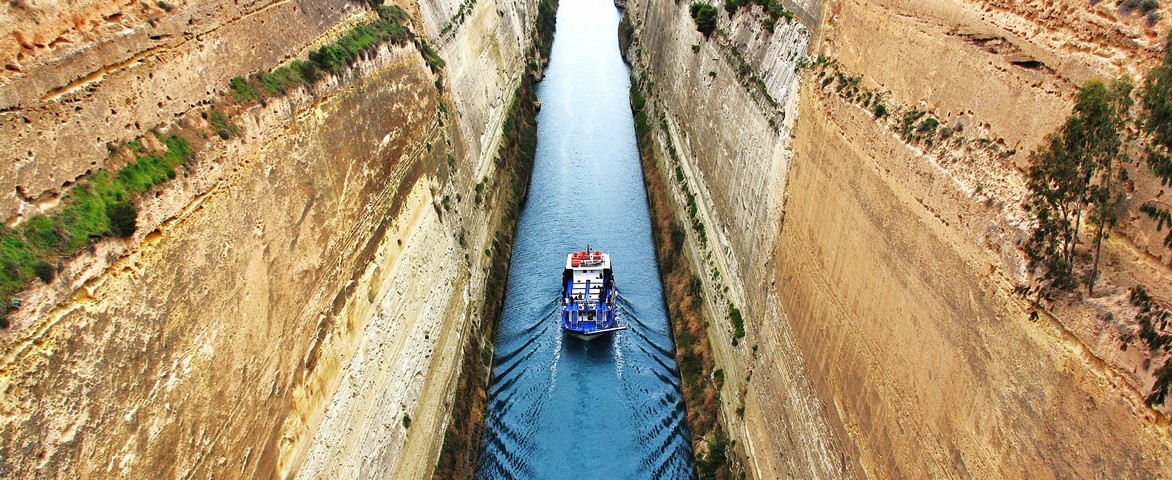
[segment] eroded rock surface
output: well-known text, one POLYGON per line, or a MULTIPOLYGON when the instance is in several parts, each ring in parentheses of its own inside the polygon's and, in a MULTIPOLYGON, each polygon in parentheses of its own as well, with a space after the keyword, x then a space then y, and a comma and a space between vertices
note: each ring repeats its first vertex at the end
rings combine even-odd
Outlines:
POLYGON ((1107 250, 1109 269, 1093 296, 1056 300, 1031 321, 1034 306, 1015 289, 1028 281, 1020 245, 1028 233, 1028 217, 1021 207, 1028 154, 1068 115, 1075 90, 1090 78, 1143 74, 1162 54, 1164 26, 1087 2, 878 1, 784 2, 802 24, 780 21, 769 31, 766 13, 757 5, 719 13, 717 30, 708 40, 697 31, 686 6, 633 0, 627 6, 628 50, 637 78, 651 87, 648 101, 659 167, 674 184, 677 221, 688 228, 690 260, 701 275, 716 367, 725 370, 722 414, 745 470, 752 478, 873 476, 898 478, 1009 477, 1167 477, 1170 442, 1165 409, 1144 406, 1153 362, 1134 350, 1120 352, 1121 333, 1133 329, 1126 291, 1132 284, 1157 285, 1165 299, 1172 284, 1150 226, 1133 216, 1107 250), (899 115, 915 110, 928 113, 964 140, 910 140, 899 131, 899 115), (728 303, 744 312, 746 336, 736 339, 728 303), (877 117, 867 93, 882 99, 888 117, 877 117), (816 66, 823 54, 834 68, 816 66))
MULTIPOLYGON (((475 5, 456 21, 460 3, 428 2, 404 6, 415 34, 433 44, 446 65, 433 71, 415 44, 383 46, 346 70, 259 105, 231 109, 241 136, 196 138, 197 155, 180 176, 140 199, 139 232, 125 241, 105 239, 69 262, 54 283, 29 290, 2 335, 0 476, 82 478, 331 476, 417 478, 429 476, 438 458, 466 343, 479 334, 489 249, 513 194, 492 163, 508 108, 523 73, 535 5, 528 2, 475 5), (487 181, 486 202, 473 205, 474 185, 487 181)), ((152 128, 199 133, 205 104, 223 101, 230 77, 270 69, 375 17, 363 4, 343 2, 246 4, 73 5, 68 7, 13 2, 4 14, 16 19, 5 27, 28 38, 61 35, 73 41, 3 50, 6 61, 20 64, 0 77, 2 152, 22 158, 11 164, 9 217, 33 207, 31 201, 108 162, 105 142, 122 143, 152 128), (70 15, 69 8, 85 12, 71 28, 45 18, 70 15)))

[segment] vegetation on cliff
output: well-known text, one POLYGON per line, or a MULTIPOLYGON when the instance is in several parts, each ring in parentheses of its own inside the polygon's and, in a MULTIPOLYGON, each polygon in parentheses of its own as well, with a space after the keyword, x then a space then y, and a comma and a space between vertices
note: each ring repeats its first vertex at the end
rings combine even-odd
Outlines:
POLYGON ((60 204, 48 213, 33 216, 19 228, 0 227, 0 297, 0 328, 8 328, 8 312, 20 304, 13 297, 25 288, 34 277, 50 282, 60 268, 61 261, 76 254, 96 240, 105 237, 129 237, 136 229, 137 211, 132 202, 152 187, 175 177, 177 169, 191 158, 193 149, 185 139, 176 135, 164 136, 154 133, 161 146, 151 149, 145 148, 140 138, 117 150, 134 156, 134 160, 113 174, 106 170, 100 170, 76 185, 64 195, 60 204))
POLYGON ((690 14, 696 25, 697 30, 703 34, 706 38, 710 37, 716 27, 717 19, 717 11, 715 7, 701 2, 695 2, 690 5, 690 14))
MULTIPOLYGON (((1149 174, 1164 187, 1172 184, 1172 52, 1166 47, 1163 61, 1148 72, 1137 93, 1125 79, 1109 86, 1098 80, 1089 81, 1078 93, 1073 111, 1058 131, 1048 136, 1044 144, 1031 154, 1027 182, 1032 196, 1025 203, 1035 222, 1026 250, 1031 269, 1038 275, 1043 296, 1054 290, 1072 290, 1082 282, 1092 294, 1098 277, 1103 242, 1121 215, 1128 211, 1128 197, 1134 181, 1149 174), (1130 175, 1126 166, 1136 164, 1133 154, 1143 159, 1143 167, 1130 175), (1084 224, 1090 231, 1088 247, 1080 247, 1080 240, 1084 235, 1084 224), (1138 108, 1134 108, 1133 98, 1138 98, 1138 108)), ((1150 406, 1164 404, 1172 381, 1172 357, 1167 357, 1172 336, 1167 333, 1172 315, 1164 303, 1150 295, 1142 284, 1131 288, 1130 303, 1138 309, 1134 319, 1139 332, 1122 334, 1122 348, 1126 349, 1136 337, 1143 341, 1152 360, 1165 355, 1163 366, 1153 371, 1154 382, 1144 401, 1150 406)), ((1161 231, 1172 223, 1169 205, 1156 198, 1140 199, 1137 210, 1155 222, 1156 231, 1161 231)), ((1172 248, 1172 231, 1163 238, 1163 247, 1172 248)))
MULTIPOLYGON (((1141 112, 1138 119, 1142 132, 1146 135, 1145 162, 1150 171, 1157 176, 1163 186, 1172 186, 1172 36, 1165 47, 1164 60, 1149 72, 1142 86, 1140 97, 1141 112)), ((1166 226, 1172 226, 1172 215, 1168 204, 1152 199, 1141 205, 1141 211, 1158 223, 1157 228, 1162 231, 1166 226)), ((1166 247, 1172 248, 1172 227, 1162 241, 1166 247)))
POLYGON ((755 4, 761 6, 765 15, 761 22, 762 26, 769 32, 773 32, 777 21, 783 18, 787 21, 792 21, 794 17, 794 13, 785 8, 780 0, 725 0, 724 6, 730 17, 743 8, 748 8, 755 4))
MULTIPOLYGON (((1160 4, 1158 0, 1117 0, 1116 3, 1120 12, 1127 14, 1134 12, 1144 15, 1149 26, 1154 25, 1159 20, 1160 16, 1158 11, 1160 4)), ((1091 4, 1097 3, 1101 0, 1092 0, 1091 4)))
MULTIPOLYGON (((1030 166, 1027 172, 1027 185, 1032 194, 1025 205, 1036 223, 1026 250, 1031 268, 1040 272, 1048 282, 1044 287, 1068 290, 1076 286, 1074 267, 1080 229, 1084 220, 1095 227, 1095 247, 1092 272, 1097 269, 1103 236, 1115 220, 1121 182, 1127 178, 1127 172, 1120 165, 1127 161, 1121 131, 1125 125, 1132 87, 1128 82, 1116 82, 1110 86, 1096 80, 1085 85, 1076 97, 1074 111, 1058 131, 1048 136, 1042 148, 1030 154, 1030 166)), ((1093 273, 1086 280, 1089 289, 1093 289, 1095 279, 1093 273)))
MULTIPOLYGON (((1136 174, 1151 174, 1164 186, 1172 185, 1172 53, 1170 40, 1162 63, 1150 70, 1134 96, 1131 84, 1124 79, 1109 86, 1098 80, 1087 82, 1077 95, 1074 110, 1057 132, 1048 136, 1046 142, 1030 156, 1029 185, 1032 196, 1026 204, 1036 223, 1031 240, 1026 249, 1032 267, 1047 283, 1044 287, 1070 291, 1080 282, 1075 273, 1081 252, 1078 247, 1084 222, 1093 228, 1090 251, 1081 256, 1089 256, 1089 271, 1082 280, 1091 292, 1097 279, 1102 242, 1122 211, 1126 187, 1132 178, 1126 167, 1134 163, 1131 152, 1140 152, 1145 167, 1136 174), (1138 126, 1139 136, 1127 135, 1133 125, 1138 126), (1133 96, 1138 98, 1138 108, 1133 108, 1133 96)), ((1169 206, 1157 197, 1141 201, 1137 210, 1156 222, 1157 232, 1172 224, 1169 206)), ((1165 247, 1172 248, 1172 228, 1163 240, 1165 247)))
MULTIPOLYGON (((371 23, 357 26, 333 43, 324 45, 309 53, 308 60, 295 60, 271 71, 254 73, 247 78, 238 75, 230 81, 229 88, 233 99, 242 103, 261 103, 268 97, 283 96, 294 88, 311 84, 327 73, 340 74, 361 59, 372 57, 378 47, 385 44, 403 45, 415 38, 411 31, 402 24, 407 18, 406 12, 396 5, 384 6, 375 6, 379 19, 371 23)), ((433 72, 442 66, 442 60, 424 42, 420 42, 420 50, 433 72)))
MULTIPOLYGON (((175 177, 178 169, 195 156, 195 147, 183 136, 173 134, 165 136, 156 132, 148 138, 140 137, 120 147, 111 147, 111 158, 130 157, 130 161, 115 173, 101 168, 70 188, 62 197, 60 204, 47 213, 33 216, 19 228, 0 227, 0 328, 7 328, 9 313, 21 304, 17 296, 35 277, 49 283, 61 269, 63 261, 103 237, 130 237, 137 228, 136 199, 151 188, 175 177)), ((403 44, 415 38, 404 24, 408 14, 397 6, 381 6, 381 2, 374 5, 380 19, 368 24, 357 26, 338 40, 310 53, 308 61, 297 60, 268 72, 259 72, 246 78, 238 76, 229 81, 229 98, 239 104, 265 103, 265 99, 284 95, 294 88, 309 85, 326 75, 340 73, 358 61, 373 55, 378 46, 388 43, 403 44)), ((212 132, 224 139, 240 134, 239 128, 223 110, 214 107, 202 113, 212 132)), ((443 59, 422 41, 417 45, 429 66, 435 71, 443 67, 443 59)))
MULTIPOLYGON (((1148 74, 1136 90, 1125 80, 1110 84, 1091 80, 1078 93, 1072 115, 1032 154, 1026 180, 1031 193, 1023 204, 1034 223, 1022 248, 1037 283, 1017 288, 1019 293, 1037 292, 1043 298, 1085 285, 1092 294, 1099 273, 1102 246, 1116 224, 1132 208, 1152 219, 1159 230, 1172 226, 1172 215, 1158 198, 1135 199, 1134 181, 1155 179, 1164 186, 1172 185, 1172 61, 1168 57, 1148 74)), ((801 61, 801 68, 813 70, 813 81, 825 93, 869 111, 878 123, 889 128, 907 144, 921 147, 945 166, 952 154, 971 163, 980 155, 1006 160, 1011 154, 999 140, 981 136, 979 129, 966 130, 964 123, 946 124, 930 112, 889 102, 885 91, 862 87, 862 77, 845 73, 833 59, 822 56, 801 61)), ((1134 319, 1139 333, 1122 333, 1123 349, 1137 338, 1142 339, 1153 361, 1165 363, 1152 372, 1155 379, 1151 392, 1144 397, 1149 405, 1163 404, 1172 380, 1172 367, 1169 363, 1167 345, 1158 339, 1168 335, 1169 317, 1151 312, 1169 312, 1166 302, 1157 298, 1133 295, 1133 306, 1140 308, 1134 319)), ((1165 245, 1172 249, 1172 232, 1168 233, 1165 245)), ((981 184, 977 184, 973 196, 981 194, 981 184)))
POLYGON ((799 70, 812 70, 815 82, 823 92, 834 95, 869 112, 878 123, 888 126, 907 144, 921 147, 926 151, 947 147, 973 147, 995 156, 1005 156, 997 142, 985 137, 975 139, 962 136, 965 128, 962 123, 947 124, 932 113, 918 108, 892 104, 887 101, 887 92, 862 86, 863 76, 846 73, 836 61, 824 55, 816 57, 799 60, 799 70))
MULTIPOLYGON (((1145 288, 1141 285, 1132 288, 1130 292, 1130 302, 1140 310, 1135 317, 1140 327, 1138 336, 1146 345, 1150 352, 1157 353, 1169 353, 1172 342, 1172 334, 1165 333, 1172 318, 1172 310, 1158 302, 1150 296, 1145 288)), ((1153 373, 1156 378, 1151 391, 1145 398, 1145 402, 1150 406, 1164 403, 1172 383, 1172 358, 1167 358, 1162 366, 1153 373)), ((1124 350, 1132 339, 1128 338, 1124 342, 1124 350)))
MULTIPOLYGON (((760 25, 772 34, 779 20, 783 19, 787 22, 793 21, 795 14, 785 8, 780 0, 724 0, 724 8, 731 19, 739 10, 751 8, 755 4, 762 8, 763 15, 760 25)), ((697 26, 697 30, 704 34, 707 39, 716 30, 718 19, 718 12, 717 8, 702 2, 695 2, 690 4, 690 13, 697 26)))
MULTIPOLYGON (((456 388, 457 394, 454 401, 439 460, 433 475, 434 479, 471 478, 477 470, 487 397, 488 376, 492 362, 492 348, 489 342, 493 335, 503 307, 510 255, 508 251, 513 243, 515 224, 527 190, 533 164, 536 145, 536 110, 533 106, 536 97, 531 77, 526 75, 517 92, 503 127, 504 137, 496 159, 499 175, 497 182, 505 182, 500 191, 506 193, 501 222, 492 237, 491 247, 485 250, 485 255, 491 259, 486 280, 487 289, 481 314, 480 330, 463 347, 462 369, 456 388)), ((486 204, 491 204, 492 189, 482 189, 487 196, 481 200, 486 204)))

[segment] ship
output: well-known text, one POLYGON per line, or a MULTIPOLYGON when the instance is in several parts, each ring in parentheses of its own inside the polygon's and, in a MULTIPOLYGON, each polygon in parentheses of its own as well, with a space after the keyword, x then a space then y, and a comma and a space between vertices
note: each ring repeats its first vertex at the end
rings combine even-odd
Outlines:
POLYGON ((567 255, 565 268, 562 279, 562 291, 560 295, 561 318, 561 326, 564 332, 582 340, 591 340, 627 328, 618 324, 616 306, 618 293, 615 287, 610 255, 599 251, 592 251, 588 246, 586 250, 571 253, 567 255))

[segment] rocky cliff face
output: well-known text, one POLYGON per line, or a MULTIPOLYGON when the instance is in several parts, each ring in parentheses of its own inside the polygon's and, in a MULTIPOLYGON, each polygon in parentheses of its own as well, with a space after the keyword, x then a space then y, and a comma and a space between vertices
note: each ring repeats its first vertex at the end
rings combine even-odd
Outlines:
POLYGON ((432 43, 447 65, 435 72, 415 45, 384 45, 344 71, 232 115, 241 134, 224 140, 207 134, 201 106, 222 101, 230 77, 268 69, 373 18, 361 4, 343 2, 247 4, 57 5, 12 2, 0 14, 18 44, 3 46, 1 151, 10 156, 8 216, 18 220, 34 207, 50 205, 64 186, 97 167, 117 167, 106 150, 152 128, 190 135, 198 153, 179 176, 139 200, 138 232, 127 240, 102 240, 66 263, 54 283, 27 291, 9 329, 0 334, 3 355, 0 366, 0 476, 101 477, 211 476, 224 477, 366 477, 376 472, 403 479, 428 476, 436 463, 466 345, 479 335, 488 266, 508 249, 492 243, 514 193, 492 162, 508 108, 524 70, 535 5, 529 2, 404 4, 416 35, 432 43))
POLYGON ((745 468, 761 479, 787 476, 833 478, 850 473, 830 432, 830 420, 814 389, 781 308, 771 292, 772 247, 778 240, 792 154, 787 141, 797 114, 799 78, 793 67, 806 52, 810 38, 807 28, 797 23, 778 25, 773 34, 761 30, 759 13, 742 12, 709 40, 697 31, 685 4, 631 0, 626 14, 635 34, 626 52, 640 82, 648 87, 649 121, 657 126, 654 145, 661 169, 673 182, 679 222, 689 227, 689 258, 704 285, 704 302, 716 367, 724 371, 721 415, 746 462, 745 468), (734 343, 735 326, 730 322, 728 304, 745 311, 747 337, 734 343), (696 214, 688 212, 694 202, 696 214))
POLYGON ((335 29, 345 29, 343 22, 361 9, 357 3, 333 1, 304 3, 282 2, 121 3, 100 1, 72 3, 19 1, 6 4, 0 12, 4 40, 0 46, 0 61, 6 68, 0 72, 0 147, 5 159, 0 198, 4 219, 13 219, 54 198, 83 175, 105 164, 108 144, 117 144, 169 123, 179 115, 206 102, 234 76, 244 75, 296 56, 307 45, 335 29))
POLYGON ((1067 116, 1075 90, 1089 78, 1139 74, 1159 56, 1161 26, 1087 2, 849 1, 783 3, 802 24, 779 21, 769 29, 767 12, 753 3, 729 13, 719 4, 716 31, 706 40, 682 3, 630 1, 627 12, 631 43, 627 51, 637 77, 648 86, 657 164, 674 185, 676 218, 689 228, 688 257, 702 279, 716 367, 728 372, 721 394, 724 419, 746 472, 753 478, 863 476, 909 478, 1016 476, 1073 477, 1153 477, 1169 474, 1170 439, 1165 413, 1142 402, 1151 384, 1151 361, 1119 349, 1120 332, 1132 328, 1125 294, 1131 284, 1169 286, 1167 270, 1151 259, 1150 232, 1121 236, 1112 247, 1112 275, 1094 295, 1035 305, 1014 290, 1028 282, 1020 246, 1029 228, 1021 204, 1028 153, 1067 116), (901 120, 911 111, 937 119, 950 136, 926 138, 901 131, 901 120), (738 340, 727 304, 743 311, 746 335, 738 340))

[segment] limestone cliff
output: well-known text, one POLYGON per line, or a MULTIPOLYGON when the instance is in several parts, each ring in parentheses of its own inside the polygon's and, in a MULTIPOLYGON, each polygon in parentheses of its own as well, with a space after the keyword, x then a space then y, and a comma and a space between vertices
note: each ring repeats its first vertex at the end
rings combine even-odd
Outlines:
POLYGON ((349 2, 277 2, 266 4, 51 4, 11 1, 0 14, 18 44, 2 46, 7 69, 0 78, 0 150, 15 160, 1 177, 8 186, 7 215, 18 221, 33 207, 51 210, 57 196, 89 171, 120 166, 107 150, 151 129, 190 136, 197 152, 179 176, 138 199, 138 232, 126 240, 102 239, 66 263, 52 284, 31 288, 0 338, 0 430, 0 476, 83 478, 125 477, 365 477, 375 472, 399 478, 428 477, 439 455, 466 344, 479 341, 488 270, 507 249, 493 242, 517 193, 493 161, 510 103, 524 72, 536 6, 531 2, 403 4, 417 39, 431 43, 445 62, 440 69, 417 44, 383 45, 345 69, 258 105, 238 104, 225 96, 229 78, 272 68, 371 20, 369 7, 349 2), (227 101, 237 135, 218 139, 200 114, 227 101))
POLYGON ((689 226, 689 256, 705 287, 704 305, 717 368, 724 371, 721 414, 730 436, 747 463, 744 468, 758 478, 798 477, 834 478, 851 473, 830 430, 831 424, 808 376, 795 340, 770 289, 772 245, 777 242, 792 155, 787 142, 796 115, 798 78, 792 67, 805 52, 810 38, 807 28, 797 23, 778 25, 772 34, 761 30, 759 18, 744 12, 723 25, 724 31, 707 40, 696 29, 685 4, 631 0, 626 15, 634 33, 627 55, 641 84, 649 84, 650 122, 657 127, 654 145, 661 170, 673 182, 679 222, 689 226), (730 322, 728 304, 745 311, 747 337, 734 344, 735 326, 730 322))
POLYGON ((716 367, 728 372, 721 394, 723 417, 745 471, 753 478, 810 477, 950 478, 963 477, 1150 478, 1169 475, 1172 440, 1164 411, 1144 405, 1153 367, 1141 353, 1120 351, 1120 333, 1132 328, 1125 296, 1131 284, 1157 285, 1165 298, 1172 282, 1151 241, 1151 226, 1124 226, 1109 247, 1111 277, 1089 299, 1078 296, 1037 305, 1018 293, 1028 280, 1020 247, 1029 227, 1021 207, 1028 153, 1068 115, 1074 91, 1089 78, 1142 74, 1160 55, 1163 25, 1087 2, 881 1, 782 2, 796 23, 773 17, 755 1, 718 4, 717 28, 709 39, 699 32, 685 3, 630 1, 627 12, 629 58, 640 81, 648 86, 656 162, 675 190, 675 217, 689 229, 688 258, 701 277, 716 367), (938 119, 950 136, 924 139, 901 132, 900 119, 909 112, 938 119), (745 336, 740 338, 727 305, 743 311, 745 336), (815 66, 819 54, 834 67, 815 66))

